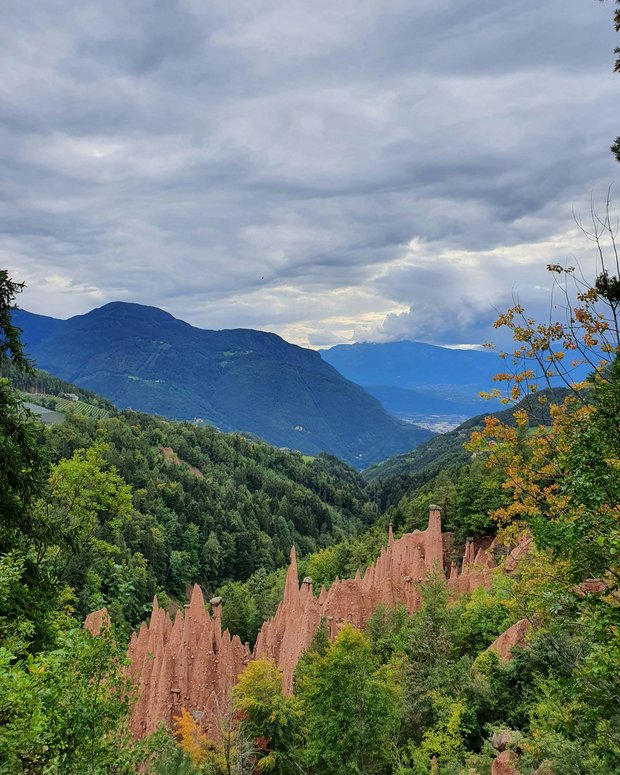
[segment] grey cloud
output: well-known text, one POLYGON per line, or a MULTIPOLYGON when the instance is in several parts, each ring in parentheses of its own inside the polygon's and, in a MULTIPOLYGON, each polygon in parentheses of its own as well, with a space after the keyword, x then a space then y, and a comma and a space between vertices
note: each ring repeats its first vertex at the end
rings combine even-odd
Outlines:
POLYGON ((618 172, 607 147, 617 133, 615 104, 620 81, 610 72, 614 40, 609 7, 580 0, 520 0, 503 6, 489 0, 418 0, 383 0, 323 2, 260 0, 204 3, 197 0, 89 1, 78 6, 65 0, 24 3, 10 0, 0 38, 5 53, 0 71, 0 260, 30 282, 22 303, 40 312, 72 314, 118 297, 163 306, 198 325, 270 327, 309 344, 341 341, 355 335, 382 338, 417 336, 451 342, 481 340, 495 306, 502 306, 515 283, 537 305, 537 272, 527 263, 573 250, 571 205, 587 202, 591 189, 603 191, 618 172), (467 254, 476 271, 459 264, 455 281, 444 257, 452 251, 467 254), (417 263, 411 242, 424 246, 425 261, 437 261, 434 271, 417 263), (522 261, 501 251, 520 247, 534 256, 522 261), (430 305, 439 288, 446 303, 430 305), (553 238, 553 248, 530 248, 553 238))

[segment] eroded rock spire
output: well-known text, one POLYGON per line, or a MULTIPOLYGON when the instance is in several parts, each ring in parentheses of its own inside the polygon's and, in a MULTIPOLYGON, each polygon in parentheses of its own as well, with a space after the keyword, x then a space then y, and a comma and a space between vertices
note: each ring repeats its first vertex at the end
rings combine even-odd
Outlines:
MULTIPOLYGON (((446 556, 451 545, 451 535, 441 532, 441 508, 431 505, 427 529, 406 534, 394 540, 392 524, 388 530, 387 543, 375 563, 357 571, 353 579, 340 580, 338 576, 329 588, 322 587, 318 596, 314 597, 311 577, 305 577, 300 588, 295 548, 291 549, 283 599, 274 616, 263 624, 252 653, 237 637, 221 631, 221 598, 211 599, 212 617, 208 612, 199 586, 195 585, 185 612, 178 611, 173 621, 154 598, 151 619, 132 636, 129 648, 129 675, 139 689, 132 721, 132 730, 138 736, 153 732, 161 722, 172 724, 182 707, 186 708, 214 740, 220 737, 221 720, 229 709, 232 688, 240 672, 251 658, 270 658, 283 670, 284 689, 291 693, 294 671, 301 654, 309 647, 322 619, 326 621, 331 639, 347 621, 359 628, 364 628, 378 604, 403 605, 412 613, 420 606, 420 586, 433 571, 446 576, 446 556)), ((491 582, 490 570, 494 565, 491 541, 476 542, 468 541, 461 570, 452 562, 447 587, 456 592, 466 592, 491 582)), ((87 625, 95 631, 106 618, 97 612, 89 617, 87 625)))

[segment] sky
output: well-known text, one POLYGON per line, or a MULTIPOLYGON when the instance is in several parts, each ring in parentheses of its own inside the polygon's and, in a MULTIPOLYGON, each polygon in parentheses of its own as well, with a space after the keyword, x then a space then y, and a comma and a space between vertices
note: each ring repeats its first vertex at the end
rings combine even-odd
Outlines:
POLYGON ((590 0, 320 0, 81 0, 4 0, 0 44, 0 265, 28 286, 18 303, 30 311, 66 318, 117 299, 158 306, 202 328, 249 327, 273 331, 298 344, 317 348, 345 342, 414 339, 447 345, 470 345, 493 339, 492 320, 516 297, 537 315, 549 310, 550 290, 547 263, 589 263, 593 249, 576 222, 589 214, 591 197, 601 206, 620 170, 608 148, 619 133, 620 75, 613 75, 613 3, 590 0))

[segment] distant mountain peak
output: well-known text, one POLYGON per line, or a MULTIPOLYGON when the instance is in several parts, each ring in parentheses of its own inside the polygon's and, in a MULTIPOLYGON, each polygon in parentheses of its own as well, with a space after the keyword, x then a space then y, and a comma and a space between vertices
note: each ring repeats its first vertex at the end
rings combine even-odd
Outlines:
POLYGON ((147 319, 178 320, 172 314, 158 307, 131 302, 119 301, 112 301, 93 309, 78 317, 111 317, 123 315, 128 315, 147 319))

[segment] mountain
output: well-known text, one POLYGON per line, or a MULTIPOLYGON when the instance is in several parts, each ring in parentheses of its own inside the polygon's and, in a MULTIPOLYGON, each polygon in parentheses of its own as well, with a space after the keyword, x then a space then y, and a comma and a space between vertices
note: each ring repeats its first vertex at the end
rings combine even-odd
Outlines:
POLYGON ((381 402, 387 410, 399 417, 415 421, 426 420, 433 415, 450 417, 458 421, 484 410, 490 405, 479 398, 478 393, 493 387, 492 376, 501 370, 501 362, 494 353, 468 350, 456 350, 413 341, 402 341, 386 343, 359 343, 351 345, 340 345, 321 351, 322 357, 348 379, 364 387, 381 402))
POLYGON ((27 352, 36 360, 38 366, 80 387, 97 392, 113 401, 116 406, 159 414, 172 419, 199 419, 226 431, 251 432, 277 446, 293 448, 312 455, 326 451, 361 469, 392 455, 412 449, 432 434, 390 416, 375 398, 340 375, 337 370, 324 361, 318 353, 288 343, 275 334, 245 329, 215 331, 196 328, 157 308, 116 302, 64 321, 17 310, 12 319, 22 330, 27 352))

